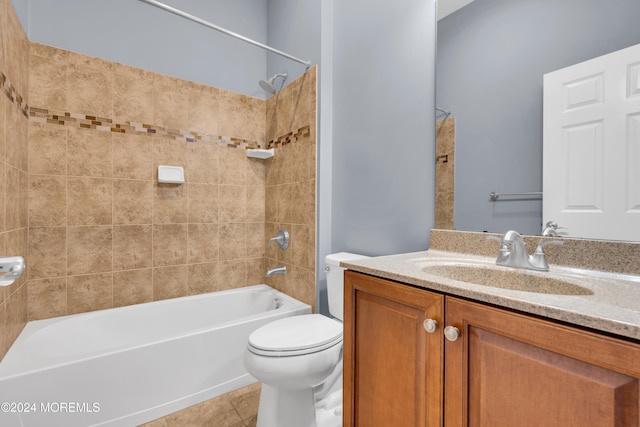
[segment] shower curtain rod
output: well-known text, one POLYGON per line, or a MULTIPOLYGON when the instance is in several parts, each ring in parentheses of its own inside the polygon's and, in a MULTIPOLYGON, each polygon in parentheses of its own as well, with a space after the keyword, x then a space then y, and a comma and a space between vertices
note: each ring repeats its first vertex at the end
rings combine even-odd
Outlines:
POLYGON ((138 0, 153 6, 154 6, 182 17, 207 27, 231 36, 238 39, 289 59, 302 64, 308 68, 310 65, 310 61, 303 60, 291 55, 238 34, 221 27, 175 8, 154 0, 138 0))

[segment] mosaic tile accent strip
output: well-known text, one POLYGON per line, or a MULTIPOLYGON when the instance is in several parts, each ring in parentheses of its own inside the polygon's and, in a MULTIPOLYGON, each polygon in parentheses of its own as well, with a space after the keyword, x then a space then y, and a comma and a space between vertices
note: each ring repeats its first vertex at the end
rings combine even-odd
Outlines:
POLYGON ((29 112, 29 107, 26 101, 16 90, 11 83, 7 78, 4 73, 0 72, 0 87, 10 101, 18 107, 25 118, 29 117, 28 110, 29 112))
POLYGON ((120 123, 108 118, 69 112, 64 112, 29 106, 26 101, 15 89, 4 73, 0 73, 0 87, 10 101, 19 108, 24 117, 36 122, 45 123, 89 129, 94 129, 100 131, 164 137, 180 141, 214 144, 222 147, 246 149, 261 148, 274 148, 288 144, 310 135, 310 125, 305 126, 294 132, 290 132, 266 143, 259 141, 252 141, 233 137, 198 133, 193 131, 168 128, 144 123, 125 121, 120 123))
POLYGON ((29 107, 29 113, 30 119, 35 122, 77 127, 79 128, 94 129, 100 131, 164 137, 180 141, 214 144, 222 147, 246 149, 259 148, 272 148, 288 144, 310 135, 310 126, 308 125, 273 140, 268 143, 253 141, 232 137, 198 133, 193 131, 167 128, 150 124, 126 121, 121 123, 115 122, 109 118, 86 115, 77 113, 63 112, 39 108, 29 107))
POLYGON ((295 132, 290 132, 271 141, 267 144, 267 148, 274 148, 288 144, 299 140, 310 135, 310 126, 308 125, 299 129, 295 132))

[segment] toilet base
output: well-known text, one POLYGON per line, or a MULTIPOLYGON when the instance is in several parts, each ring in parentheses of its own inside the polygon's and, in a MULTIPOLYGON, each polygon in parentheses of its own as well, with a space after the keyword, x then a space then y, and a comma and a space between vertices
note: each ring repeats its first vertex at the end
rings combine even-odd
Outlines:
POLYGON ((313 392, 312 388, 295 390, 279 389, 263 384, 260 397, 260 402, 256 427, 317 427, 315 415, 315 405, 313 392))

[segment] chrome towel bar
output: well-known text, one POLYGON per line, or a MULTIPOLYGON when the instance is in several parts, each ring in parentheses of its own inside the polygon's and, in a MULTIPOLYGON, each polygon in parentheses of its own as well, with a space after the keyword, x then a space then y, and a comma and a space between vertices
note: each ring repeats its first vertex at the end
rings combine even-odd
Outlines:
POLYGON ((500 197, 507 196, 542 196, 544 192, 531 192, 509 193, 504 193, 491 192, 490 197, 492 201, 498 201, 500 197))

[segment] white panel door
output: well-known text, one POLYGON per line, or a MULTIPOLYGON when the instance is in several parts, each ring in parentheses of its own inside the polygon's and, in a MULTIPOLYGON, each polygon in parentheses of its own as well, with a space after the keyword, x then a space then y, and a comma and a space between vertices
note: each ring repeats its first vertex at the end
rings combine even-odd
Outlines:
POLYGON ((543 188, 543 225, 552 220, 564 228, 562 235, 587 238, 640 241, 640 44, 544 75, 543 188))

